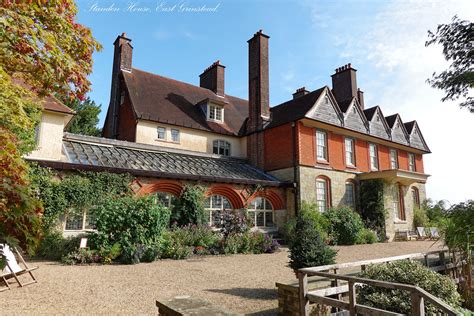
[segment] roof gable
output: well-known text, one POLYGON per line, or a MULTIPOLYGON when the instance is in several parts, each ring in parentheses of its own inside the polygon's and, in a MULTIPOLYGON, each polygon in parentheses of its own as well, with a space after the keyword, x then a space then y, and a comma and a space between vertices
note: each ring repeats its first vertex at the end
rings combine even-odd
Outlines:
POLYGON ((375 136, 385 139, 390 140, 391 138, 390 129, 387 123, 379 106, 376 106, 365 110, 364 109, 364 113, 368 121, 369 127, 369 134, 375 136))
POLYGON ((323 93, 321 93, 313 106, 306 115, 306 117, 317 120, 327 123, 339 126, 343 126, 343 116, 336 101, 329 88, 326 86, 323 91, 323 93))
POLYGON ((347 128, 358 131, 364 133, 368 133, 368 123, 357 101, 354 97, 345 110, 344 117, 344 126, 347 128))
POLYGON ((410 146, 414 147, 421 150, 430 151, 419 128, 418 124, 416 121, 412 121, 404 124, 409 134, 410 146))
POLYGON ((386 117, 387 122, 389 126, 391 129, 391 133, 392 141, 406 145, 409 145, 408 138, 409 140, 408 134, 402 121, 399 114, 396 114, 386 117))

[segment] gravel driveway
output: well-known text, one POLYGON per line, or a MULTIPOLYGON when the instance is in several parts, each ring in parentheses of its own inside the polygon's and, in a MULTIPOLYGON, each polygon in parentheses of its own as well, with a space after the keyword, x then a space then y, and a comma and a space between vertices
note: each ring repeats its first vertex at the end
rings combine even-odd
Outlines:
MULTIPOLYGON (((260 311, 268 311, 264 314, 271 314, 277 306, 275 282, 285 282, 290 283, 296 281, 293 271, 287 267, 288 259, 288 251, 284 247, 280 252, 273 254, 251 255, 209 256, 177 261, 165 260, 135 265, 81 266, 65 266, 54 262, 44 261, 32 262, 40 268, 35 272, 39 283, 22 288, 16 288, 0 293, 0 315, 19 314, 23 315, 54 314, 120 314, 125 315, 156 314, 155 301, 179 295, 189 295, 207 300, 236 312, 249 313, 260 311)), ((438 249, 439 245, 428 241, 412 241, 336 247, 339 251, 337 259, 339 263, 419 252, 438 249)))

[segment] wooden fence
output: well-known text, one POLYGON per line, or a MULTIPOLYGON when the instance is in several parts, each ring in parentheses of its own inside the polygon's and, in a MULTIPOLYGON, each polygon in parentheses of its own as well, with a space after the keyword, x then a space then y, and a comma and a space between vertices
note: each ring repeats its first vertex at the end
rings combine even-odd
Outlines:
POLYGON ((307 268, 298 269, 300 313, 302 315, 309 315, 309 303, 315 303, 330 306, 340 309, 349 311, 350 315, 402 315, 397 313, 357 304, 356 299, 356 284, 369 285, 383 288, 404 290, 410 292, 412 301, 412 315, 424 315, 425 310, 424 305, 427 300, 448 315, 461 315, 441 300, 422 289, 412 285, 381 281, 361 278, 356 276, 344 275, 339 272, 343 269, 353 269, 352 273, 365 270, 366 266, 372 264, 377 264, 407 259, 414 260, 420 260, 424 265, 433 270, 450 276, 457 283, 465 281, 458 270, 468 263, 464 261, 456 262, 456 255, 451 253, 447 250, 442 250, 369 260, 307 268), (315 276, 326 278, 332 280, 332 286, 328 288, 318 289, 312 291, 308 290, 308 277, 315 276), (348 301, 342 300, 342 294, 350 296, 348 301), (347 284, 340 284, 344 280, 347 284), (336 298, 328 297, 332 296, 336 298))

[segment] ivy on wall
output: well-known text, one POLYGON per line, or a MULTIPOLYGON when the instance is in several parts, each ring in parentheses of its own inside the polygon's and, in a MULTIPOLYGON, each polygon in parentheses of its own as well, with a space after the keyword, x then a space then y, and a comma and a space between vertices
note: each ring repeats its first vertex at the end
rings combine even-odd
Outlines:
POLYGON ((386 237, 385 223, 386 211, 384 205, 383 195, 384 185, 382 180, 378 179, 374 179, 370 180, 362 180, 360 183, 360 213, 366 227, 375 230, 382 240, 386 237))
POLYGON ((42 201, 44 209, 42 220, 43 230, 47 232, 55 228, 58 222, 59 218, 69 212, 81 212, 85 210, 101 204, 112 197, 120 195, 122 196, 132 194, 129 187, 132 177, 128 174, 118 174, 103 172, 73 172, 66 174, 61 174, 51 169, 42 167, 32 164, 30 170, 31 185, 38 199, 42 201))

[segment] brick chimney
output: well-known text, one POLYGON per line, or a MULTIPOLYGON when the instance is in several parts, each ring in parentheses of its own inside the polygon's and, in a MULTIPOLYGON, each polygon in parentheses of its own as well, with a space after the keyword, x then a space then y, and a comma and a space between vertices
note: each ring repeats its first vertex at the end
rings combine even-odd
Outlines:
POLYGON ((224 86, 225 76, 225 66, 221 65, 219 60, 218 60, 202 72, 200 76, 200 87, 208 89, 212 91, 218 95, 223 96, 225 95, 224 90, 225 84, 224 86))
POLYGON ((362 91, 358 88, 357 93, 357 97, 362 110, 364 110, 365 106, 364 101, 364 92, 362 91))
POLYGON ((300 87, 302 88, 297 89, 295 93, 293 93, 293 99, 295 99, 299 97, 303 96, 309 93, 309 91, 304 87, 300 87))
POLYGON ((348 100, 354 97, 358 97, 357 90, 356 72, 357 70, 351 67, 350 63, 336 69, 334 74, 332 76, 332 85, 333 89, 332 91, 335 96, 336 100, 339 102, 348 100))
POLYGON ((125 33, 120 34, 114 42, 114 53, 112 73, 111 92, 109 107, 107 114, 107 125, 103 132, 103 137, 113 138, 117 138, 118 120, 118 115, 121 98, 121 71, 132 72, 132 58, 133 48, 131 44, 131 39, 127 38, 125 33))
POLYGON ((269 36, 265 35, 261 29, 248 41, 249 49, 249 58, 248 62, 249 80, 249 108, 248 131, 249 135, 247 148, 248 152, 248 158, 250 164, 262 169, 264 168, 264 153, 263 128, 270 120, 269 91, 269 67, 268 44, 269 36))

